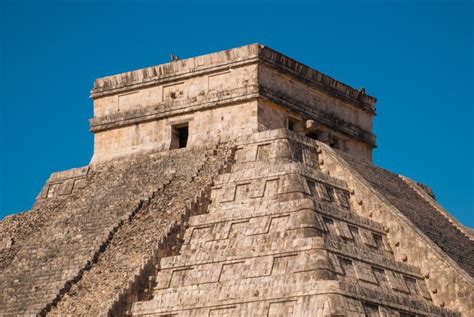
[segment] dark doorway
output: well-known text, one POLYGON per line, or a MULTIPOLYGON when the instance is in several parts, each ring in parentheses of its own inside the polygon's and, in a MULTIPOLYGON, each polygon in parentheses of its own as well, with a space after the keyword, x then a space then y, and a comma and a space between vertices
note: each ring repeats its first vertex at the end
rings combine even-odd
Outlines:
POLYGON ((182 127, 177 128, 178 136, 178 148, 185 148, 187 145, 188 138, 189 132, 188 126, 187 125, 182 127))
POLYGON ((306 134, 306 137, 310 138, 314 140, 318 140, 318 136, 316 132, 310 132, 306 134))
POLYGON ((172 128, 172 133, 171 138, 170 149, 175 149, 186 148, 188 140, 189 132, 189 128, 188 123, 183 123, 185 124, 173 125, 172 128))

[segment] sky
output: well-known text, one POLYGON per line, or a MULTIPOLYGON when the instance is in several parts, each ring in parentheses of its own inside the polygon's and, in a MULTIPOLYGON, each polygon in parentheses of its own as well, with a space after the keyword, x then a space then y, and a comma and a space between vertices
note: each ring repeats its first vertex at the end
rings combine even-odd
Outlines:
POLYGON ((2 1, 0 5, 0 217, 29 209, 51 173, 89 164, 93 148, 93 136, 88 130, 88 119, 92 117, 92 103, 88 96, 95 78, 168 62, 171 53, 185 58, 257 42, 268 46, 347 84, 356 88, 365 87, 367 93, 378 98, 374 129, 379 147, 374 150, 374 164, 407 176, 432 187, 439 202, 465 225, 474 227, 473 110, 473 1, 327 1, 302 2, 294 1, 215 1, 211 2, 117 1, 2 1))

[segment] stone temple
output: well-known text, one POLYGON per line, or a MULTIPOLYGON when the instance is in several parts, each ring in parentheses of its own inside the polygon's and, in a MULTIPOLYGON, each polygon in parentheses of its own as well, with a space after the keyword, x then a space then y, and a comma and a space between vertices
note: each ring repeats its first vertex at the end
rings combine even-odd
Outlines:
POLYGON ((377 143, 372 128, 376 100, 362 89, 356 90, 265 46, 254 44, 215 53, 97 79, 91 93, 95 110, 89 127, 94 136, 94 152, 90 165, 51 174, 31 210, 5 218, 0 224, 0 316, 7 316, 435 316, 474 316, 474 231, 462 225, 437 203, 429 187, 371 164, 371 154, 377 143))

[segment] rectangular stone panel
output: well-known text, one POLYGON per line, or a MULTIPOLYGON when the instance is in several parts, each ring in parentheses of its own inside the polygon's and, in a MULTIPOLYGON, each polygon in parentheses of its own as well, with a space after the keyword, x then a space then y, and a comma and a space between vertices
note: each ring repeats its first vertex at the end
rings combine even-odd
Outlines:
POLYGON ((321 215, 315 212, 314 214, 315 216, 315 222, 314 224, 316 228, 322 231, 327 232, 328 230, 323 219, 321 215))
POLYGON ((405 293, 409 293, 409 291, 400 273, 394 272, 387 272, 387 277, 392 289, 405 293))
POLYGON ((240 235, 244 235, 249 225, 249 221, 247 219, 246 221, 236 222, 232 223, 230 227, 228 238, 232 238, 236 237, 240 235))
POLYGON ((182 98, 184 97, 184 87, 185 87, 183 82, 179 83, 177 83, 163 87, 163 101, 169 101, 182 98))
POLYGON ((269 197, 274 196, 278 194, 278 189, 279 181, 278 179, 274 179, 272 180, 266 180, 265 183, 264 193, 264 197, 269 197))
POLYGON ((270 304, 269 306, 268 313, 267 317, 278 317, 295 316, 296 306, 297 302, 295 301, 284 301, 282 302, 275 302, 270 304))
POLYGON ((221 222, 212 224, 212 232, 211 237, 212 235, 212 240, 215 240, 228 239, 232 224, 232 222, 231 222, 225 221, 227 222, 221 222))
POLYGON ((177 287, 183 285, 184 285, 185 282, 189 273, 192 268, 186 268, 184 269, 174 270, 171 276, 170 287, 177 287))
POLYGON ((56 183, 54 184, 50 184, 48 188, 47 195, 48 198, 54 197, 58 195, 60 189, 61 183, 56 183))
POLYGON ((372 267, 372 270, 374 275, 377 280, 377 281, 381 288, 382 288, 385 290, 391 289, 390 288, 390 286, 384 270, 376 267, 372 267))
POLYGON ((332 197, 329 192, 328 190, 329 190, 327 186, 319 182, 316 182, 315 184, 316 192, 318 196, 319 199, 330 202, 332 201, 332 197))
POLYGON ((205 226, 207 227, 203 227, 193 228, 192 231, 191 238, 190 236, 189 242, 201 242, 210 241, 212 238, 212 227, 210 226, 205 226))
POLYGON ((316 152, 316 148, 314 147, 303 146, 303 151, 304 163, 308 166, 312 168, 317 168, 318 166, 318 156, 316 152))
POLYGON ((370 303, 363 302, 363 307, 365 314, 366 317, 380 317, 379 307, 377 305, 370 303))
POLYGON ((342 208, 346 209, 350 209, 349 197, 349 193, 343 190, 339 189, 335 189, 335 193, 339 204, 342 208))
POLYGON ((209 312, 209 317, 230 317, 239 316, 236 306, 231 306, 233 307, 218 308, 210 309, 209 312))
POLYGON ((265 180, 263 179, 256 179, 258 180, 254 180, 251 185, 252 189, 251 197, 254 198, 261 198, 264 196, 265 190, 265 180))
POLYGON ((329 234, 333 235, 337 235, 336 229, 335 227, 334 220, 330 218, 324 217, 323 216, 323 220, 326 228, 329 233, 329 234))
POLYGON ((419 292, 416 279, 412 278, 413 277, 404 276, 403 278, 408 289, 410 294, 415 295, 415 296, 419 295, 419 292))
POLYGON ((225 202, 229 202, 234 201, 235 197, 236 185, 232 183, 231 184, 227 184, 225 185, 220 189, 219 190, 220 194, 219 197, 219 201, 224 203, 225 202))
POLYGON ((87 181, 85 177, 81 178, 78 178, 74 180, 74 182, 73 191, 81 189, 85 187, 87 183, 87 181))
POLYGON ((360 243, 361 238, 360 236, 359 229, 357 227, 350 225, 348 225, 348 227, 352 235, 353 239, 356 243, 360 243))
POLYGON ((230 71, 226 71, 224 72, 212 75, 209 75, 208 80, 209 93, 217 92, 223 90, 228 89, 232 86, 231 79, 232 81, 231 73, 230 71))
POLYGON ((419 288, 420 293, 425 299, 432 300, 431 297, 431 296, 424 280, 417 280, 418 290, 419 288))
POLYGON ((156 280, 156 284, 155 289, 164 289, 169 287, 170 285, 171 278, 173 274, 173 270, 168 269, 166 270, 161 270, 157 275, 156 280))
POLYGON ((375 284, 379 284, 375 277, 372 270, 371 266, 365 263, 357 261, 354 266, 356 273, 358 279, 364 281, 375 284))
POLYGON ((290 146, 292 153, 292 157, 294 161, 303 163, 304 161, 303 146, 301 143, 295 142, 291 141, 293 142, 290 142, 290 146))
POLYGON ((123 111, 131 108, 135 105, 138 105, 138 100, 136 100, 140 98, 137 98, 140 92, 141 91, 133 91, 135 92, 131 92, 124 94, 118 96, 118 111, 123 111))
POLYGON ((270 224, 271 219, 270 215, 265 217, 261 217, 253 218, 250 219, 248 229, 247 227, 246 234, 247 236, 263 234, 268 233, 268 231, 270 224))
POLYGON ((264 257, 258 257, 249 259, 245 261, 244 270, 244 278, 250 278, 262 276, 267 276, 271 275, 274 260, 273 256, 266 256, 264 257))
POLYGON ((305 187, 306 185, 307 187, 305 180, 302 176, 293 174, 288 174, 280 177, 278 192, 280 194, 290 193, 297 192, 305 193, 310 194, 309 193, 305 187))
POLYGON ((257 147, 257 161, 268 161, 270 157, 271 144, 259 144, 257 147))
POLYGON ((344 273, 344 271, 342 267, 339 259, 336 254, 329 252, 328 253, 329 261, 330 261, 333 271, 339 274, 343 275, 344 273))
POLYGON ((342 221, 336 221, 335 224, 336 224, 335 228, 338 235, 339 236, 346 239, 353 239, 351 232, 348 227, 347 223, 346 223, 342 221))
POLYGON ((339 261, 343 270, 345 275, 351 277, 356 277, 356 273, 354 267, 353 262, 352 260, 340 257, 339 256, 339 261))
POLYGON ((285 216, 272 217, 269 228, 268 232, 270 233, 273 232, 282 232, 286 231, 289 225, 289 215, 285 215, 285 216))
POLYGON ((219 280, 220 282, 230 280, 234 280, 242 278, 242 277, 244 273, 244 267, 245 261, 240 261, 238 262, 230 263, 226 263, 222 265, 221 274, 220 272, 219 280))
POLYGON ((287 255, 277 256, 274 258, 273 265, 271 275, 275 275, 284 274, 290 272, 290 267, 293 265, 297 258, 297 254, 291 254, 287 255))
POLYGON ((359 231, 362 242, 367 245, 372 247, 377 248, 377 244, 374 239, 372 233, 372 232, 362 228, 359 228, 359 231))
POLYGON ((250 198, 251 194, 250 187, 250 183, 245 183, 247 184, 240 184, 236 185, 235 194, 235 200, 242 200, 250 198))

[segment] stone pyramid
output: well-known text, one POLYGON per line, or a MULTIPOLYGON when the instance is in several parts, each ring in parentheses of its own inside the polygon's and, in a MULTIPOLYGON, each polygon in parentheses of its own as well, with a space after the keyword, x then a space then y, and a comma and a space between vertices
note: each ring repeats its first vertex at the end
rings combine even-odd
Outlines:
POLYGON ((95 143, 93 160, 87 167, 52 174, 30 211, 5 218, 0 224, 1 245, 0 316, 108 316, 474 316, 474 237, 472 229, 463 226, 437 203, 429 187, 373 165, 370 158, 376 140, 371 130, 376 101, 362 89, 356 90, 264 46, 254 44, 234 49, 170 63, 96 80, 91 96, 94 100, 94 117, 90 121, 95 143))

